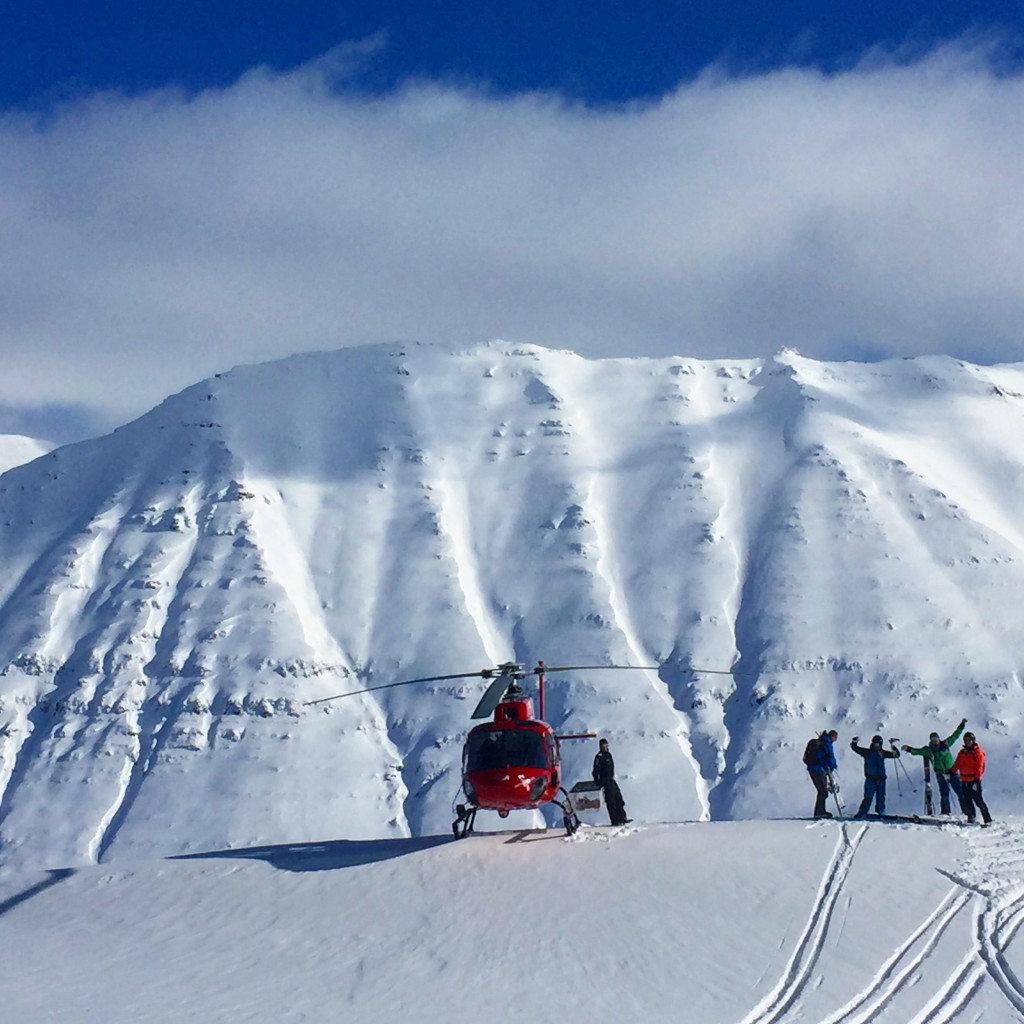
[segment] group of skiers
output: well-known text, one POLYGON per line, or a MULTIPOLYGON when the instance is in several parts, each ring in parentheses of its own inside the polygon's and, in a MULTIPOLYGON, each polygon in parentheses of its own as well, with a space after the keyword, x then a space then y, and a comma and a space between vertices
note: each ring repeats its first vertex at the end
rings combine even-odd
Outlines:
MULTIPOLYGON (((853 737, 850 746, 854 752, 863 758, 865 779, 863 798, 854 817, 865 818, 873 801, 879 817, 885 816, 886 800, 886 760, 899 758, 901 751, 924 758, 926 779, 934 772, 939 789, 941 815, 951 815, 950 790, 954 792, 967 821, 972 824, 980 811, 983 827, 991 823, 991 816, 982 794, 982 778, 985 767, 985 755, 972 732, 964 732, 966 722, 964 718, 952 733, 944 739, 936 732, 931 732, 927 746, 915 747, 904 744, 898 749, 894 740, 886 750, 882 735, 874 735, 868 748, 859 745, 857 736, 853 737), (952 748, 963 732, 963 745, 954 757, 952 748)), ((838 738, 836 730, 826 730, 809 742, 804 753, 804 762, 816 792, 814 818, 832 818, 826 807, 828 793, 836 790, 832 773, 837 767, 834 746, 838 738)), ((930 785, 926 783, 926 800, 930 792, 930 785)))
MULTIPOLYGON (((985 768, 985 755, 972 732, 964 732, 967 720, 963 718, 954 731, 944 739, 936 732, 930 733, 928 745, 917 748, 904 744, 899 749, 893 739, 887 750, 882 736, 876 734, 871 739, 869 748, 860 746, 858 735, 852 738, 849 748, 863 759, 864 775, 863 797, 854 818, 865 818, 873 802, 878 817, 886 816, 886 761, 900 758, 901 751, 924 758, 926 779, 934 772, 939 789, 941 815, 951 815, 950 790, 956 795, 967 822, 973 823, 980 811, 983 826, 990 825, 992 818, 982 794, 982 778, 985 768), (963 733, 963 747, 954 755, 952 748, 963 733)), ((813 818, 832 818, 825 805, 829 793, 838 791, 832 774, 837 768, 835 745, 838 739, 837 730, 827 730, 808 741, 803 759, 816 792, 813 818)), ((614 776, 614 763, 607 740, 602 738, 593 765, 592 776, 594 783, 603 790, 611 825, 621 825, 628 822, 622 795, 614 776)), ((930 784, 926 783, 926 799, 930 792, 930 784)))

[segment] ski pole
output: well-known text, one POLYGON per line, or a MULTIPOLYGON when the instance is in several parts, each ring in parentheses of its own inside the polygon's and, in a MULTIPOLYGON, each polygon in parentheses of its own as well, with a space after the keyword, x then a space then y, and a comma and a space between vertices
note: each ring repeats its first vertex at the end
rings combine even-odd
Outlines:
POLYGON ((899 768, 902 768, 903 773, 907 780, 912 790, 916 795, 917 791, 917 788, 907 770, 899 760, 897 764, 899 768))
MULTIPOLYGON (((899 787, 899 769, 902 769, 903 773, 906 778, 911 789, 916 795, 917 789, 909 773, 903 763, 900 757, 895 758, 897 770, 896 775, 898 789, 899 787)), ((900 741, 899 738, 891 738, 890 743, 893 748, 898 749, 900 741)))
POLYGON ((839 786, 838 781, 831 770, 827 771, 828 787, 834 798, 837 808, 839 818, 844 820, 844 810, 840 798, 839 786))
MULTIPOLYGON (((894 774, 896 781, 897 789, 897 793, 900 798, 902 798, 902 790, 899 777, 898 767, 894 768, 894 774)), ((890 739, 890 744, 893 749, 897 751, 895 759, 897 766, 899 762, 899 756, 897 746, 896 748, 897 740, 895 739, 890 739)))

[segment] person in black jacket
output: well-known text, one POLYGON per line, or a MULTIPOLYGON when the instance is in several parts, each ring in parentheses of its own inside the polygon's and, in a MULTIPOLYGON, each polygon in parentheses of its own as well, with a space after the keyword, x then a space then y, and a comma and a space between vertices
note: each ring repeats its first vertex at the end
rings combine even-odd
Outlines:
POLYGON ((866 816, 871 803, 874 798, 876 812, 880 817, 885 815, 886 789, 886 773, 885 760, 900 757, 900 751, 893 745, 890 750, 884 749, 884 741, 882 735, 874 735, 869 749, 858 746, 858 737, 853 737, 850 748, 864 759, 864 769, 865 777, 863 798, 855 817, 862 818, 866 816))
POLYGON ((614 778, 614 761, 609 749, 608 740, 602 738, 599 742, 599 751, 594 760, 592 773, 593 781, 602 788, 611 823, 613 826, 625 824, 632 819, 627 818, 622 795, 618 785, 614 778))

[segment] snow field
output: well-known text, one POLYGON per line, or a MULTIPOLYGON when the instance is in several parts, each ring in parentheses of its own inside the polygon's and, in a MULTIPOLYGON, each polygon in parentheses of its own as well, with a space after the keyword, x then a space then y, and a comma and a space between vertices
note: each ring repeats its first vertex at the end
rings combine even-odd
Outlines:
POLYGON ((749 821, 586 829, 571 840, 556 832, 506 831, 454 842, 443 838, 285 844, 171 860, 4 875, 0 880, 0 996, 11 1024, 47 1019, 120 1022, 357 1020, 371 1024, 413 1015, 425 1024, 482 1012, 496 1022, 614 1017, 668 1023, 693 1015, 712 1024, 758 1024, 801 1020, 853 1024, 983 1019, 994 1024, 1018 1020, 1023 1005, 1018 931, 1024 912, 1023 826, 1001 821, 990 830, 878 823, 749 821))

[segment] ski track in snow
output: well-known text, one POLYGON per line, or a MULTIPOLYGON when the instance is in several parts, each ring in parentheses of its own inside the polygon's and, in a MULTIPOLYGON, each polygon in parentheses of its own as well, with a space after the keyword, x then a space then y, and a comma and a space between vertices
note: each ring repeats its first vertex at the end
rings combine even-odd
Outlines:
POLYGON ((894 952, 865 988, 840 1009, 822 1020, 819 1024, 867 1024, 879 1015, 905 987, 914 983, 918 970, 934 949, 947 927, 961 910, 971 901, 969 896, 952 890, 922 923, 894 952), (923 938, 923 943, 915 954, 909 955, 923 938))
POLYGON ((783 1020, 808 986, 822 950, 833 912, 852 863, 857 847, 867 833, 867 826, 861 827, 851 839, 846 823, 840 825, 837 843, 820 885, 809 917, 782 978, 773 991, 740 1024, 775 1024, 783 1020))
MULTIPOLYGON (((950 975, 910 1019, 907 1024, 947 1024, 962 1015, 988 978, 1020 1019, 1024 1019, 1024 985, 1007 960, 1006 949, 1024 923, 1024 827, 996 824, 986 831, 970 830, 964 834, 969 851, 963 874, 945 873, 956 885, 889 956, 865 987, 845 1004, 819 1020, 818 1024, 870 1024, 895 1008, 895 1002, 921 980, 921 971, 952 923, 973 902, 972 946, 950 975)), ((780 981, 764 1000, 742 1020, 740 1024, 777 1024, 804 1019, 802 997, 819 986, 818 969, 833 916, 857 849, 869 826, 851 836, 847 824, 842 822, 837 843, 805 925, 780 981)))
MULTIPOLYGON (((980 978, 986 973, 1017 1013, 1024 1018, 1024 985, 1007 962, 1004 952, 1024 921, 1024 828, 996 823, 989 830, 969 833, 969 852, 963 875, 952 876, 954 881, 976 896, 975 928, 974 932, 975 946, 970 975, 980 978)), ((925 1017, 922 1022, 929 1021, 940 1018, 925 1017)))

